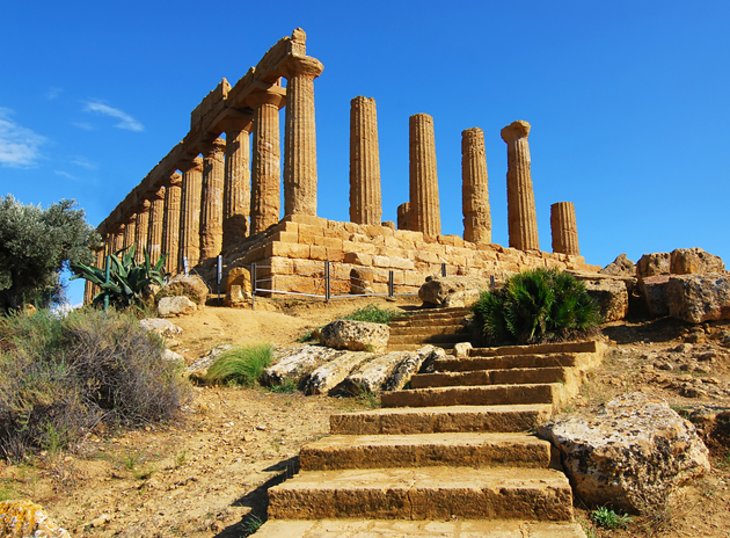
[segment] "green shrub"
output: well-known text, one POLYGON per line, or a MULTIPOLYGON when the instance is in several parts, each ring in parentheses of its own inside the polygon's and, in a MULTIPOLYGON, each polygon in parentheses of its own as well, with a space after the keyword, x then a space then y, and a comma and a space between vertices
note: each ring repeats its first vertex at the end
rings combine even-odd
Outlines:
POLYGON ((292 393, 296 392, 298 387, 297 382, 293 379, 285 379, 282 383, 278 384, 274 384, 266 387, 270 392, 275 393, 292 393))
POLYGON ((206 381, 210 383, 252 386, 257 383, 263 372, 272 362, 272 347, 268 345, 256 345, 258 346, 238 347, 232 348, 226 351, 211 365, 206 374, 206 381))
POLYGON ((600 508, 593 510, 590 515, 593 522, 600 527, 613 530, 616 529, 626 528, 631 523, 632 519, 629 515, 624 514, 622 515, 618 514, 613 510, 606 507, 600 507, 600 508))
POLYGON ((22 458, 28 451, 43 450, 55 451, 76 441, 87 431, 100 423, 113 427, 133 427, 172 418, 189 396, 189 389, 180 375, 179 366, 163 358, 164 347, 160 338, 142 329, 134 317, 111 310, 107 312, 83 309, 58 319, 44 309, 32 316, 16 315, 0 318, 0 455, 9 458, 22 458))
POLYGON ((383 309, 373 304, 370 304, 351 313, 343 318, 347 320, 360 321, 376 323, 387 324, 395 318, 401 316, 398 311, 391 309, 383 309))
POLYGON ((600 315, 598 306, 589 296, 583 283, 568 273, 543 269, 537 269, 513 275, 500 290, 483 292, 474 309, 476 321, 488 343, 514 343, 525 344, 568 339, 583 336, 600 323, 600 315))

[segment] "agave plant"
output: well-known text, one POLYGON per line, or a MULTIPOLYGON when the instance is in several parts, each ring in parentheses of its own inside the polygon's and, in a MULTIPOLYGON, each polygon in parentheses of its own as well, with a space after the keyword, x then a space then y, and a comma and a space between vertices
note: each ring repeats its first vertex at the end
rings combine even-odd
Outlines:
POLYGON ((99 268, 82 264, 73 264, 71 268, 75 274, 72 279, 85 279, 98 287, 100 291, 93 299, 92 304, 98 307, 103 305, 105 297, 109 297, 109 304, 119 309, 143 305, 152 294, 153 286, 162 286, 164 282, 164 272, 165 256, 163 255, 153 264, 145 248, 144 253, 144 260, 140 262, 135 261, 135 246, 126 249, 122 249, 109 256, 109 277, 107 281, 105 268, 99 268))

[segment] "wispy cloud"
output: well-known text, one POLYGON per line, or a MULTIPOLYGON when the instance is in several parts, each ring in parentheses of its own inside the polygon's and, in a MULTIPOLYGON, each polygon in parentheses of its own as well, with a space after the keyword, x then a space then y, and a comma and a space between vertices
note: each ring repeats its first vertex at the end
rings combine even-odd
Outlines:
POLYGON ((59 87, 50 87, 46 93, 46 99, 49 100, 54 100, 58 98, 61 94, 63 91, 63 89, 59 87))
POLYGON ((82 121, 73 121, 75 122, 71 122, 71 125, 80 129, 87 131, 93 131, 96 129, 95 128, 91 123, 82 121))
POLYGON ((78 177, 72 174, 62 170, 54 170, 54 174, 67 179, 74 181, 78 181, 78 177))
POLYGON ((47 139, 32 130, 20 125, 11 118, 12 110, 0 107, 0 166, 22 168, 36 165, 41 156, 40 149, 47 139))
POLYGON ((92 171, 98 169, 98 165, 84 157, 80 156, 72 159, 70 163, 81 168, 92 171))
POLYGON ((144 127, 141 122, 122 110, 98 101, 90 101, 86 103, 84 111, 104 115, 119 120, 114 126, 118 128, 136 132, 140 132, 144 130, 144 127))

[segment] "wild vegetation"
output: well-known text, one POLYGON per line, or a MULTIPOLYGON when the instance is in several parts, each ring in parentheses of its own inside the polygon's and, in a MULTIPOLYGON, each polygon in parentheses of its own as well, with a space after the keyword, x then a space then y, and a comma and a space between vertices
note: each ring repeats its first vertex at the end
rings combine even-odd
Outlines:
POLYGON ((16 460, 36 450, 56 450, 71 445, 86 433, 102 424, 106 427, 133 427, 172 418, 189 396, 189 388, 180 375, 180 366, 163 357, 164 345, 159 337, 142 329, 134 316, 111 310, 105 312, 83 308, 60 318, 44 309, 31 316, 20 314, 0 317, 0 455, 16 460))
POLYGON ((206 381, 215 384, 240 385, 250 387, 256 384, 265 370, 272 362, 272 347, 268 345, 259 345, 255 346, 235 347, 222 353, 206 372, 206 381))
POLYGON ((371 304, 356 310, 344 317, 343 319, 357 321, 387 324, 395 318, 399 316, 399 312, 393 309, 383 309, 374 304, 371 304))
POLYGON ((509 278, 503 287, 494 291, 483 292, 475 307, 475 320, 486 341, 491 344, 512 343, 525 344, 568 339, 585 335, 600 323, 600 313, 598 307, 588 294, 583 283, 568 273, 545 269, 538 269, 520 273, 509 278))

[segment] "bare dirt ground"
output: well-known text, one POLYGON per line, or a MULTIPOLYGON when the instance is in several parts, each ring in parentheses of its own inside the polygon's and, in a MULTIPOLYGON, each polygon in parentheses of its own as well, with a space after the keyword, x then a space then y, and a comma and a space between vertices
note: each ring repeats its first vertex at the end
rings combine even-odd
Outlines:
MULTIPOLYGON (((301 446, 327 433, 329 414, 365 408, 366 404, 358 400, 271 393, 262 389, 195 387, 194 398, 174 424, 119 434, 97 432, 72 451, 43 455, 23 465, 0 465, 0 498, 27 497, 45 506, 49 513, 76 536, 167 537, 242 537, 254 530, 266 513, 266 488, 291 475, 296 468, 296 456, 301 446)), ((660 321, 651 323, 618 325, 604 329, 612 344, 602 366, 594 373, 568 411, 582 412, 623 392, 639 390, 664 398, 683 414, 702 406, 730 408, 730 324, 691 329, 673 322, 660 321)), ((373 301, 388 308, 397 306, 382 299, 335 302, 327 308, 321 303, 284 301, 276 308, 264 302, 257 311, 209 307, 192 317, 173 320, 185 330, 173 347, 190 362, 220 343, 245 344, 267 342, 277 345, 290 345, 307 331, 373 301)), ((730 458, 727 446, 713 445, 713 472, 682 489, 662 512, 635 519, 627 530, 608 531, 594 528, 589 522, 589 511, 577 506, 577 517, 595 537, 669 538, 673 537, 730 538, 730 458)))

